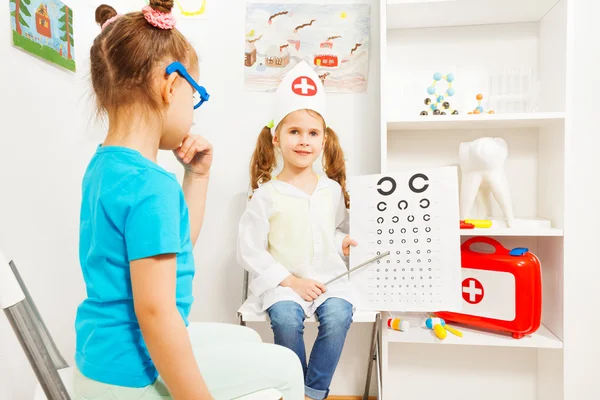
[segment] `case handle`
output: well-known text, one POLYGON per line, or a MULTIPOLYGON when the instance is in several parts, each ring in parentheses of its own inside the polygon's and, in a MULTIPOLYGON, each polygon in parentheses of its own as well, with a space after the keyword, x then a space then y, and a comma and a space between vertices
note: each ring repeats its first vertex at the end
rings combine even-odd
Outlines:
POLYGON ((509 251, 500 243, 496 240, 488 237, 481 236, 471 238, 464 242, 461 246, 462 251, 473 251, 469 248, 474 244, 479 243, 484 243, 492 246, 495 250, 495 254, 508 254, 509 251))

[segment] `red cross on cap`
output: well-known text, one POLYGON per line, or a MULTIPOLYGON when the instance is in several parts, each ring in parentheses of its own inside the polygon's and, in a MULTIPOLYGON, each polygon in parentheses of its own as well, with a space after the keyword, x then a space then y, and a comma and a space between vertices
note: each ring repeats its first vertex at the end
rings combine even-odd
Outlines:
POLYGON ((292 89, 293 93, 302 96, 313 96, 317 94, 317 86, 314 81, 314 80, 309 77, 305 76, 298 76, 292 83, 292 89))
POLYGON ((465 301, 470 304, 477 304, 481 302, 484 296, 484 288, 480 281, 474 278, 465 278, 462 283, 462 296, 465 301))

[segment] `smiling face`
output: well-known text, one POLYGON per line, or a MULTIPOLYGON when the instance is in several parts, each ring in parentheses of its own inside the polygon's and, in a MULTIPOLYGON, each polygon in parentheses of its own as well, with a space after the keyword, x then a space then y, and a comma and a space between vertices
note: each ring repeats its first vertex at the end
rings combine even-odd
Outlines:
POLYGON ((312 166, 323 150, 325 134, 325 128, 323 120, 320 115, 312 111, 304 110, 297 110, 287 115, 281 123, 276 135, 273 136, 273 142, 274 146, 279 147, 285 164, 300 169, 304 169, 312 166))

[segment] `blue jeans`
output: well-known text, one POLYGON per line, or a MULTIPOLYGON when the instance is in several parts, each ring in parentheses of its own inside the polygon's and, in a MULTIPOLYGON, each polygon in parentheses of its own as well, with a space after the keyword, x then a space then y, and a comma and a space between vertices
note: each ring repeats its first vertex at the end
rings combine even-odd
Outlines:
POLYGON ((270 318, 273 331, 275 344, 285 346, 297 354, 302 364, 305 380, 305 395, 316 400, 324 400, 329 394, 329 387, 341 355, 347 333, 352 322, 353 313, 351 304, 345 300, 338 298, 329 298, 317 308, 316 312, 319 323, 318 335, 313 347, 308 364, 307 365, 305 345, 303 336, 305 315, 301 306, 293 301, 283 301, 275 303, 267 310, 270 318))

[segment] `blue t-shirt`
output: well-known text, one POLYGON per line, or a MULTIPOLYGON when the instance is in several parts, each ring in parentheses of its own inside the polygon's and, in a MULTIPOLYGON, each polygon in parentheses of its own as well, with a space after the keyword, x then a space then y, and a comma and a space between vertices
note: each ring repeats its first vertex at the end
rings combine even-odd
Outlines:
POLYGON ((78 308, 75 325, 76 333, 76 363, 82 374, 94 380, 119 386, 142 387, 150 384, 159 376, 145 344, 134 310, 129 261, 162 254, 177 253, 176 305, 186 325, 193 299, 192 282, 195 270, 193 257, 188 210, 181 187, 174 176, 132 149, 115 146, 98 148, 87 169, 82 184, 82 199, 80 219, 80 262, 88 296, 78 308))

